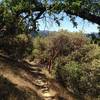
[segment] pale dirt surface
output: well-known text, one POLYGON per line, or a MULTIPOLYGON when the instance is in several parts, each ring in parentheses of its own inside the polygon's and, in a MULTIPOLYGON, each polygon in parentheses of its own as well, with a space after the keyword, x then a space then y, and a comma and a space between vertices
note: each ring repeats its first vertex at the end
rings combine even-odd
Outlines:
POLYGON ((23 66, 22 69, 20 65, 19 67, 16 63, 10 64, 9 63, 4 61, 0 61, 0 75, 1 75, 9 80, 11 83, 16 84, 16 87, 20 89, 21 88, 23 88, 27 90, 29 88, 34 91, 44 100, 77 100, 69 93, 67 92, 69 91, 65 91, 65 89, 58 84, 55 80, 51 80, 50 77, 49 73, 46 71, 42 70, 41 66, 40 68, 36 66, 31 66, 31 70, 27 71, 26 70, 22 70, 23 66))

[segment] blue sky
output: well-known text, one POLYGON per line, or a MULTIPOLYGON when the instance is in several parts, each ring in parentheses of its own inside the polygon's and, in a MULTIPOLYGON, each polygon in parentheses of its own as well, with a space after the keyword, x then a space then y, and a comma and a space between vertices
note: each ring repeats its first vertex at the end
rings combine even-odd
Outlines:
POLYGON ((72 32, 75 31, 82 31, 86 33, 98 32, 99 31, 97 27, 99 25, 95 24, 94 24, 86 20, 80 19, 82 18, 77 17, 76 20, 78 24, 77 28, 73 27, 73 25, 70 21, 69 17, 67 17, 65 16, 63 21, 61 21, 61 23, 60 28, 53 20, 47 19, 47 22, 44 22, 46 21, 42 19, 40 20, 39 21, 39 25, 40 23, 39 29, 42 30, 57 31, 61 29, 67 30, 72 32))
POLYGON ((87 21, 88 20, 84 20, 78 17, 77 16, 76 20, 78 23, 78 24, 77 28, 73 27, 73 25, 70 21, 69 17, 66 17, 66 15, 63 16, 65 16, 63 21, 61 21, 61 23, 60 27, 52 20, 48 19, 46 23, 45 20, 41 19, 40 21, 39 19, 39 25, 40 23, 39 28, 41 30, 46 30, 53 31, 57 31, 62 29, 67 30, 72 32, 75 31, 82 31, 86 33, 98 32, 99 31, 97 27, 99 25, 93 24, 92 23, 87 21))

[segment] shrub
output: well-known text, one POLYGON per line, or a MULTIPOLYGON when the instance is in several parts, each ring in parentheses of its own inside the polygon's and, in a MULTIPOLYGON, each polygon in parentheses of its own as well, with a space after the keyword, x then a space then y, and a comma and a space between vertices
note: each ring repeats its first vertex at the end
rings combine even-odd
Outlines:
POLYGON ((100 53, 100 49, 97 45, 93 44, 89 44, 87 45, 88 44, 85 45, 74 52, 73 52, 69 55, 69 59, 82 63, 85 63, 83 62, 88 63, 92 61, 92 60, 98 57, 99 60, 100 58, 99 57, 100 53))
POLYGON ((36 37, 33 41, 33 54, 34 58, 36 58, 40 59, 40 62, 46 62, 49 66, 47 67, 51 68, 54 65, 55 61, 55 59, 61 56, 67 56, 72 53, 72 52, 77 50, 81 47, 86 44, 88 44, 88 39, 86 37, 79 33, 69 33, 65 31, 61 31, 59 32, 50 34, 49 36, 45 37, 36 37))
POLYGON ((99 96, 99 92, 100 86, 99 81, 100 65, 100 47, 96 46, 98 45, 93 45, 89 44, 91 45, 84 45, 83 47, 76 51, 72 52, 73 53, 66 57, 62 57, 64 58, 57 61, 57 62, 59 61, 60 62, 56 64, 56 76, 58 80, 60 80, 61 84, 62 82, 66 88, 70 90, 74 93, 80 95, 86 95, 86 94, 94 96, 99 96))
POLYGON ((98 96, 99 94, 99 86, 100 88, 99 82, 100 64, 100 47, 94 44, 90 44, 90 41, 83 35, 79 33, 70 33, 63 31, 64 32, 53 33, 46 37, 36 37, 33 41, 33 54, 34 58, 40 59, 40 62, 44 64, 47 64, 49 68, 50 71, 52 66, 52 71, 55 76, 66 88, 70 90, 74 93, 80 95, 86 94, 98 96))
POLYGON ((21 59, 28 55, 30 52, 31 54, 32 46, 31 37, 29 35, 23 34, 19 34, 14 36, 10 35, 6 36, 2 38, 0 38, 0 49, 2 50, 8 55, 17 59, 21 59))
POLYGON ((53 74, 66 88, 70 90, 74 93, 79 95, 83 95, 87 94, 97 96, 99 95, 99 86, 100 88, 99 82, 100 64, 100 47, 94 44, 90 44, 90 43, 89 39, 84 36, 83 34, 77 33, 71 33, 64 31, 59 31, 61 32, 53 33, 45 37, 38 37, 34 38, 33 43, 33 51, 32 51, 34 58, 39 59, 40 63, 47 64, 49 68, 50 71, 52 66, 53 67, 52 70, 53 74))

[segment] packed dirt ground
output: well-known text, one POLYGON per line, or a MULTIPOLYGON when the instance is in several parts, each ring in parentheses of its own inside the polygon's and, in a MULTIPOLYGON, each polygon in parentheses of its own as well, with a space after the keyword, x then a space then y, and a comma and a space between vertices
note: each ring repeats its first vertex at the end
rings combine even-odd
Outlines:
POLYGON ((0 99, 3 100, 76 100, 76 97, 72 94, 64 89, 56 80, 52 79, 51 75, 50 74, 42 65, 41 67, 35 64, 31 64, 24 61, 22 62, 12 61, 11 59, 4 57, 0 56, 0 99))

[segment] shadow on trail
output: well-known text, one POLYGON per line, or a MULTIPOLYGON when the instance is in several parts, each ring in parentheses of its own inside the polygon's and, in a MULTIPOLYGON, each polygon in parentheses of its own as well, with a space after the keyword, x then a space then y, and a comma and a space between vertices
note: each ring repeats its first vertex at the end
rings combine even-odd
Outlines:
MULTIPOLYGON (((14 59, 13 59, 9 57, 2 55, 0 55, 0 61, 1 61, 5 63, 10 66, 10 69, 14 71, 13 72, 14 74, 19 76, 21 78, 35 86, 37 85, 35 84, 33 78, 38 79, 39 79, 40 76, 42 80, 43 79, 50 82, 52 84, 54 84, 54 80, 52 83, 50 81, 44 73, 41 73, 41 68, 38 68, 43 66, 38 65, 33 65, 28 63, 28 62, 20 60, 21 61, 14 59)), ((62 96, 58 96, 58 100, 68 100, 66 99, 62 96)), ((77 98, 78 99, 76 100, 80 100, 81 99, 79 99, 72 93, 69 92, 68 94, 69 94, 73 97, 77 98)), ((82 97, 81 100, 83 100, 84 100, 82 97)), ((41 99, 37 99, 35 100, 39 100, 41 99)), ((61 89, 60 93, 62 91, 61 89)), ((56 87, 55 85, 54 87, 56 87)), ((6 100, 5 98, 4 100, 6 100)), ((26 98, 25 100, 27 100, 26 98)))
MULTIPOLYGON (((0 60, 8 64, 9 65, 13 66, 12 69, 16 71, 16 68, 22 69, 25 70, 25 71, 30 73, 31 75, 36 76, 40 75, 44 77, 47 77, 45 75, 41 73, 41 69, 40 68, 39 69, 40 65, 33 65, 25 61, 21 60, 17 60, 9 57, 10 56, 0 55, 0 60)), ((42 66, 41 65, 41 67, 42 67, 42 66)))
POLYGON ((17 85, 12 83, 13 82, 9 82, 11 81, 6 78, 2 76, 0 76, 0 100, 40 100, 42 99, 38 96, 36 92, 35 92, 29 88, 27 88, 27 92, 24 88, 17 88, 17 85))

